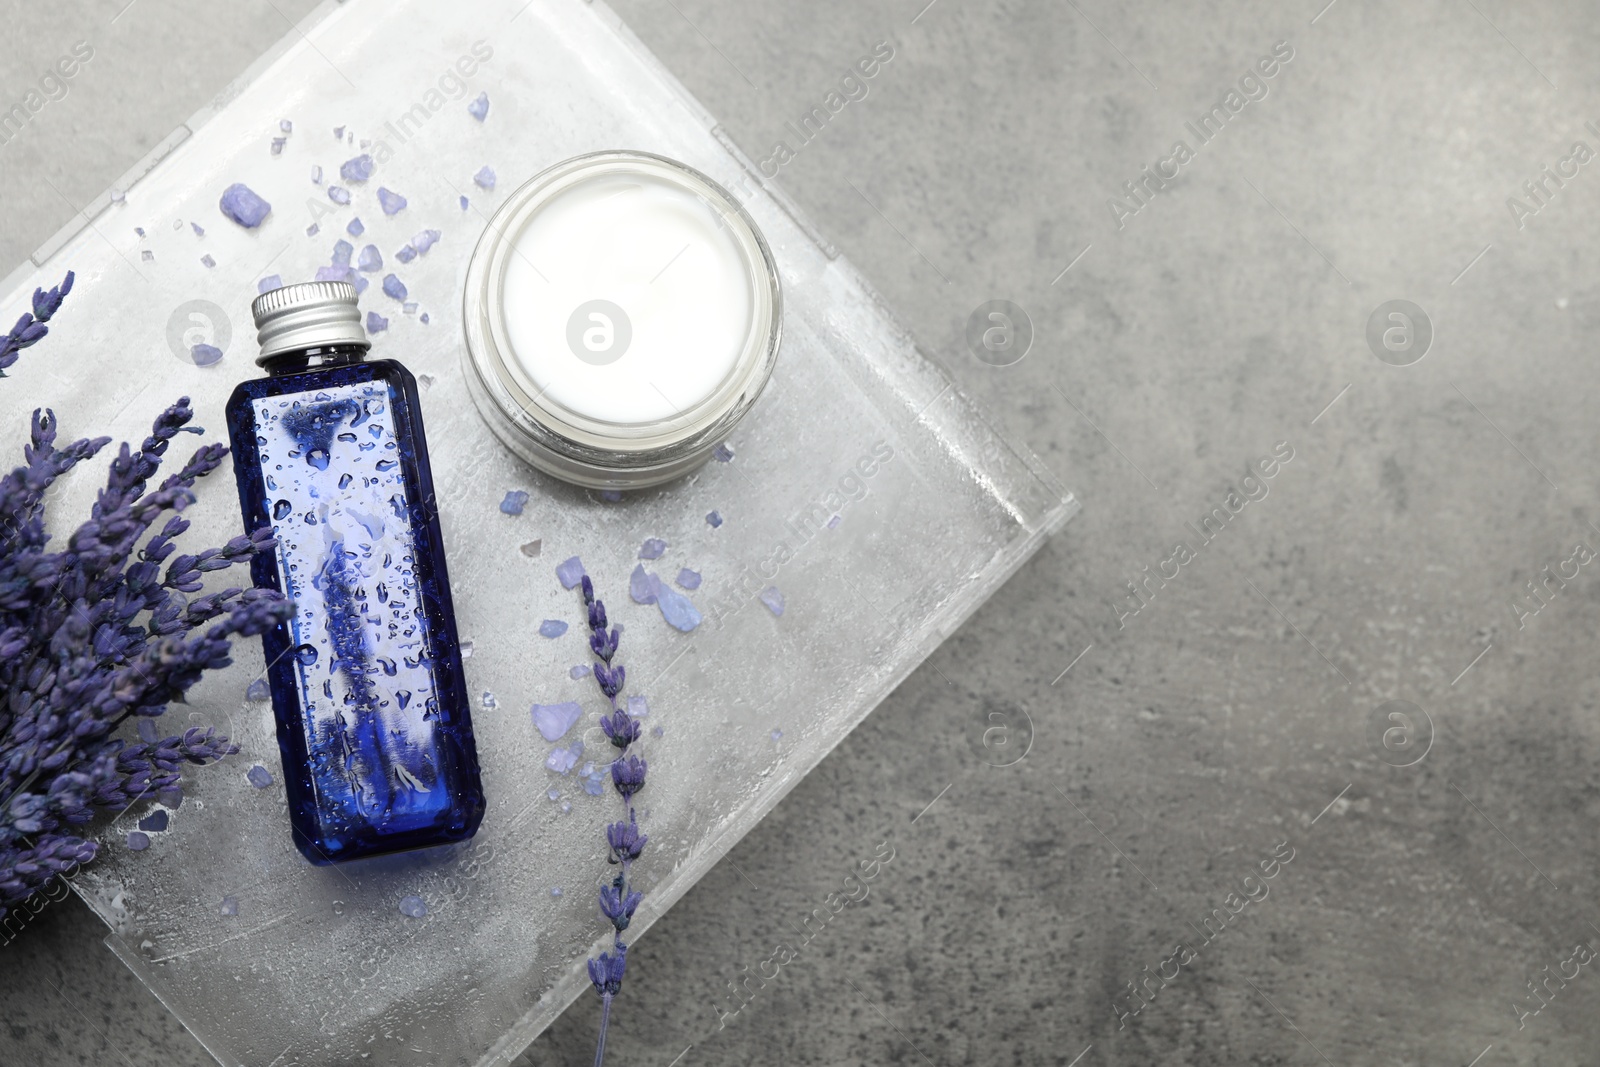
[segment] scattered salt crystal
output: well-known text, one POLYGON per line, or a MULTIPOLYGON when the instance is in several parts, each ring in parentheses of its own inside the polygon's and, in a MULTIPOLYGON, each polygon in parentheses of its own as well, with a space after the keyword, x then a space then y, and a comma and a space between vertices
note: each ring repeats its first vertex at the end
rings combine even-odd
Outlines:
POLYGON ((353 237, 359 237, 364 233, 365 227, 359 217, 353 217, 346 227, 346 232, 353 237))
POLYGON ((356 276, 353 284, 358 294, 363 293, 369 285, 368 279, 363 276, 356 276))
POLYGON ((643 696, 629 695, 627 702, 627 709, 629 716, 640 717, 648 716, 649 709, 647 698, 643 696))
POLYGON ((661 725, 657 725, 650 730, 653 737, 660 738, 664 736, 664 729, 661 725))
POLYGON ((842 516, 838 513, 834 513, 829 519, 826 524, 826 528, 831 529, 836 529, 842 521, 842 516))
POLYGON ((354 273, 348 265, 336 265, 332 265, 319 267, 314 277, 315 281, 354 281, 354 273))
POLYGON ((203 367, 213 365, 223 358, 222 350, 214 346, 202 343, 197 343, 191 346, 190 355, 195 365, 203 367))
POLYGON ((473 177, 475 184, 486 190, 492 190, 496 183, 496 174, 490 166, 484 165, 473 177))
POLYGON ((723 520, 719 512, 713 510, 706 515, 706 520, 712 528, 718 528, 723 524, 723 520))
POLYGON ((354 251, 353 244, 340 238, 335 244, 332 256, 332 263, 336 266, 346 267, 350 265, 354 251))
POLYGON ((200 262, 209 269, 215 267, 215 260, 210 254, 202 255, 200 262))
POLYGON ((205 237, 205 230, 196 222, 191 221, 190 225, 193 231, 198 237, 205 237))
POLYGON ((172 787, 159 791, 157 795, 158 802, 170 809, 175 810, 182 806, 183 796, 180 784, 174 784, 172 787))
POLYGON ((425 229, 414 235, 409 243, 418 255, 425 255, 431 247, 439 241, 442 235, 438 229, 425 229))
POLYGON ((378 190, 378 199, 384 213, 391 216, 404 209, 408 205, 405 197, 389 190, 385 187, 380 186, 378 190))
POLYGON ((364 272, 374 272, 382 268, 383 262, 381 254, 374 244, 369 244, 363 247, 357 262, 358 269, 364 272))
POLYGON ((366 331, 370 334, 375 334, 387 330, 389 323, 388 319, 379 315, 374 311, 369 311, 366 320, 366 331))
POLYGON ((255 702, 262 702, 270 699, 270 686, 265 678, 257 678, 248 685, 245 696, 247 700, 255 702))
POLYGON ((681 632, 691 632, 702 622, 702 616, 689 599, 669 586, 663 584, 656 578, 652 576, 654 590, 657 604, 663 616, 670 625, 681 632))
POLYGON ((561 887, 551 887, 549 891, 552 898, 559 898, 563 895, 563 891, 561 887))
POLYGON ((766 607, 771 611, 774 616, 782 616, 785 609, 785 599, 782 593, 774 586, 769 586, 759 594, 759 598, 766 607))
POLYGON ((423 312, 420 317, 420 321, 423 325, 427 325, 430 321, 429 313, 423 312))
POLYGON ((249 769, 246 776, 249 782, 258 789, 265 789, 273 783, 273 775, 264 767, 256 763, 249 769))
POLYGON ((159 731, 153 719, 145 717, 139 717, 137 727, 137 733, 141 740, 147 743, 155 743, 160 740, 159 731))
POLYGON ((638 559, 655 560, 660 558, 667 546, 666 542, 658 538, 650 538, 644 541, 638 553, 638 559))
POLYGON ((553 787, 547 790, 547 798, 553 802, 558 801, 561 797, 559 790, 553 787))
POLYGON ((561 804, 561 810, 564 815, 571 812, 571 803, 564 800, 561 804))
POLYGON ((520 546, 520 550, 525 557, 536 558, 541 554, 542 548, 542 540, 536 539, 520 546))
POLYGON ((349 191, 342 186, 330 185, 326 191, 330 200, 342 206, 347 205, 351 202, 351 195, 349 191))
POLYGON ((469 103, 467 109, 472 116, 482 123, 485 119, 489 108, 488 92, 481 92, 474 100, 469 103))
POLYGON ((538 631, 543 638, 553 639, 564 635, 568 629, 568 623, 561 620, 547 619, 542 621, 538 631))
POLYGON ((125 194, 121 189, 113 187, 109 192, 109 198, 112 203, 121 203, 125 202, 125 194))
POLYGON ((702 576, 696 571, 686 568, 681 568, 676 580, 679 586, 692 591, 698 589, 702 583, 702 576))
POLYGON ((482 693, 481 702, 484 708, 492 710, 498 708, 498 701, 492 692, 486 690, 482 693))
POLYGON ((400 263, 405 264, 409 263, 416 258, 416 250, 408 243, 396 252, 396 258, 400 263))
POLYGON ((344 126, 334 127, 333 134, 336 140, 341 140, 344 138, 346 127, 344 126))
POLYGON ((420 383, 426 388, 431 388, 431 387, 435 380, 432 375, 424 373, 417 376, 420 383))
POLYGON ((521 515, 529 497, 528 493, 523 490, 509 490, 499 506, 501 511, 505 514, 513 516, 521 515))
MULTIPOLYGON (((564 702, 559 704, 547 705, 535 703, 532 707, 531 712, 534 724, 546 741, 554 742, 563 737, 582 716, 582 707, 576 702, 564 702)), ((574 763, 582 748, 580 741, 572 754, 574 763)))
POLYGON ((598 777, 585 777, 582 781, 582 786, 585 792, 592 796, 598 796, 602 794, 603 790, 603 783, 598 777))
POLYGON ((589 676, 591 673, 591 667, 586 664, 580 664, 569 667, 569 678, 576 680, 589 676))
POLYGON ((402 310, 404 314, 411 315, 416 314, 418 307, 417 302, 407 300, 402 305, 402 310))
POLYGON ((150 844, 150 838, 144 833, 136 830, 128 833, 126 840, 127 847, 133 851, 142 851, 148 848, 150 844))
POLYGON ((142 240, 146 235, 145 230, 141 227, 136 226, 134 229, 136 233, 142 240))
POLYGON ((586 572, 580 558, 574 555, 556 566, 555 572, 563 587, 570 590, 578 585, 586 572))
POLYGON ((622 497, 621 491, 613 489, 603 489, 598 492, 599 498, 603 501, 612 503, 621 501, 622 497))
POLYGON ((405 301, 408 295, 407 287, 395 274, 389 273, 382 280, 382 290, 386 295, 398 301, 405 301))
POLYGON ((652 576, 645 571, 641 564, 637 564, 630 576, 630 595, 635 602, 641 604, 648 604, 655 603, 657 599, 656 584, 652 576))
POLYGON ((147 249, 141 251, 141 259, 145 262, 150 262, 154 260, 154 255, 152 251, 147 249))
POLYGON ((281 277, 276 274, 261 278, 258 284, 258 294, 263 294, 277 289, 282 287, 281 277))
POLYGON ((282 132, 286 133, 291 133, 293 129, 292 121, 284 119, 280 120, 279 127, 282 132))
POLYGON ((340 177, 349 182, 364 182, 371 176, 375 169, 375 162, 370 154, 362 154, 345 161, 340 168, 340 177))
POLYGON ((306 232, 307 236, 315 236, 319 231, 321 226, 317 223, 313 223, 307 227, 306 232))
POLYGON ((461 210, 466 211, 469 207, 469 200, 464 194, 459 197, 460 206, 461 210))
POLYGON ((548 769, 564 775, 568 774, 576 763, 582 751, 583 745, 581 741, 574 741, 570 747, 558 747, 552 750, 545 764, 548 769))
POLYGON ((725 463, 731 461, 734 457, 734 453, 731 447, 727 443, 722 443, 717 446, 713 452, 713 457, 719 462, 725 463))
POLYGON ((775 729, 770 732, 771 741, 775 742, 780 741, 783 735, 781 730, 775 729))
POLYGON ((315 184, 321 184, 323 179, 323 171, 320 165, 314 165, 311 169, 311 181, 315 184))
POLYGON ((286 143, 286 138, 280 137, 272 138, 270 153, 275 156, 280 155, 286 143))
POLYGON ((474 645, 472 641, 466 641, 459 644, 461 658, 465 659, 469 658, 473 655, 474 645))
POLYGON ((170 822, 168 811, 157 809, 140 820, 138 824, 138 829, 150 832, 163 832, 168 829, 170 822))
POLYGON ((428 913, 427 904, 418 896, 413 894, 402 897, 398 904, 398 910, 404 915, 410 918, 417 919, 425 917, 428 913))
POLYGON ((232 896, 225 896, 222 900, 219 907, 219 915, 226 917, 235 917, 238 913, 238 902, 236 898, 232 896))

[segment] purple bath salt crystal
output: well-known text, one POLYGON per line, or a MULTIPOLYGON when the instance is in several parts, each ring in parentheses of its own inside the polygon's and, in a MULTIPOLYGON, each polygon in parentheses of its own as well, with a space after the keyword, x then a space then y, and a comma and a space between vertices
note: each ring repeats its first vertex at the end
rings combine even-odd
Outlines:
POLYGON ((565 589, 570 590, 578 585, 586 572, 580 558, 574 555, 556 566, 555 573, 565 589))
POLYGON ((204 367, 214 365, 224 356, 222 350, 214 346, 202 343, 191 346, 191 358, 196 366, 204 367))
POLYGON ((158 802, 170 809, 175 810, 182 806, 183 796, 180 786, 175 785, 171 788, 160 790, 157 795, 158 802))
POLYGON ((312 223, 307 227, 306 232, 307 236, 315 236, 319 231, 321 226, 317 223, 312 223))
POLYGON ((645 571, 641 564, 637 564, 630 576, 630 595, 635 602, 641 604, 651 604, 657 602, 657 588, 658 583, 654 576, 645 571))
POLYGON ((351 237, 360 237, 364 232, 365 227, 359 217, 353 217, 346 227, 346 231, 351 237))
POLYGON ((383 265, 383 260, 381 254, 374 244, 368 244, 362 248, 357 261, 357 268, 363 272, 375 272, 381 269, 383 265))
POLYGON ((683 567, 677 575, 677 584, 681 587, 692 591, 698 589, 702 583, 702 577, 699 572, 683 567))
POLYGON ((596 776, 583 777, 582 786, 587 795, 598 796, 602 794, 604 790, 603 779, 596 776))
POLYGON ((340 126, 333 129, 333 134, 336 140, 343 140, 346 128, 345 126, 340 126))
POLYGON ((836 529, 842 521, 842 516, 838 513, 834 513, 825 524, 827 529, 836 529))
POLYGON ((438 242, 442 236, 440 231, 436 229, 425 229, 414 235, 409 244, 418 255, 425 255, 432 246, 438 242))
POLYGON ((475 184, 486 190, 492 190, 496 183, 496 174, 490 166, 484 165, 473 177, 475 184))
POLYGON ((256 702, 262 702, 270 699, 270 686, 265 678, 257 678, 251 682, 246 691, 246 700, 256 702))
POLYGON ((670 625, 681 632, 691 632, 702 622, 702 616, 687 597, 661 582, 652 576, 653 586, 657 599, 657 604, 663 616, 670 625))
POLYGON ((141 740, 147 743, 157 743, 160 739, 159 729, 151 718, 140 717, 138 721, 137 732, 141 740))
POLYGON ((638 553, 638 559, 655 560, 660 558, 667 546, 666 542, 658 538, 650 538, 644 541, 638 553))
POLYGON ((138 826, 140 830, 151 832, 163 832, 168 829, 170 821, 168 811, 157 809, 139 821, 138 826))
POLYGON ((553 639, 564 635, 568 629, 568 623, 562 620, 546 619, 541 624, 538 631, 543 638, 553 639))
POLYGON ((365 181, 374 173, 375 165, 372 155, 362 154, 345 161, 340 168, 340 177, 346 181, 359 183, 365 181))
POLYGON ((734 453, 731 447, 725 443, 717 445, 713 452, 713 457, 719 462, 725 463, 731 461, 734 457, 734 453))
POLYGON ((150 262, 154 260, 154 253, 148 249, 141 250, 141 260, 145 262, 150 262))
POLYGON ((627 710, 629 715, 636 718, 649 716, 649 705, 646 697, 637 695, 629 695, 627 703, 627 710))
POLYGON ((562 887, 557 886, 555 887, 551 887, 549 891, 551 897, 558 898, 563 895, 563 891, 562 887))
POLYGON ((770 737, 773 742, 780 742, 783 735, 781 730, 775 729, 770 732, 770 737))
POLYGON ((369 311, 366 320, 366 331, 370 334, 375 334, 387 330, 389 325, 389 320, 373 311, 369 311))
MULTIPOLYGON (((531 712, 534 724, 546 741, 554 742, 561 739, 579 720, 583 714, 581 705, 576 702, 570 702, 548 705, 535 703, 532 707, 531 712)), ((581 751, 581 744, 573 754, 574 762, 581 751)))
POLYGON ((521 490, 509 490, 499 506, 502 513, 513 516, 521 515, 529 497, 528 492, 521 490))
POLYGON ((347 265, 339 265, 338 264, 319 267, 313 280, 320 281, 354 281, 354 271, 347 265))
POLYGON ((660 725, 657 725, 651 729, 651 735, 657 738, 662 738, 664 735, 664 727, 660 725))
POLYGON ((272 139, 271 144, 271 154, 275 156, 280 155, 286 143, 286 138, 282 137, 277 137, 272 139))
POLYGON ((134 229, 136 233, 142 240, 146 235, 146 231, 141 227, 136 226, 134 229))
POLYGON ((150 844, 150 838, 143 832, 136 830, 128 833, 126 840, 127 847, 133 851, 142 851, 148 848, 150 844))
POLYGON ((576 680, 589 676, 591 672, 591 667, 586 664, 580 664, 569 668, 569 678, 576 680))
POLYGON ((202 264, 209 269, 215 267, 215 260, 209 253, 201 257, 202 264))
POLYGON ((205 237, 205 230, 196 222, 191 221, 191 227, 195 234, 200 237, 205 237))
POLYGON ((429 313, 423 312, 420 316, 419 320, 423 325, 427 325, 430 321, 429 313))
POLYGON ((426 904, 421 897, 413 894, 402 897, 398 903, 398 910, 404 915, 410 918, 417 919, 425 917, 429 912, 426 904))
POLYGON ((282 281, 280 275, 274 274, 262 278, 258 283, 258 295, 273 291, 282 287, 282 281))
POLYGON ((224 917, 235 917, 238 913, 238 902, 236 898, 232 896, 227 896, 222 899, 219 908, 219 914, 224 917))
POLYGON ((346 267, 350 265, 354 250, 350 242, 340 239, 335 244, 332 256, 332 263, 336 266, 346 267))
POLYGON ((474 100, 469 103, 467 109, 471 115, 480 122, 485 121, 489 108, 488 92, 481 92, 474 100))
POLYGON ((759 598, 766 607, 776 616, 781 617, 785 609, 785 599, 782 593, 774 586, 769 586, 759 594, 759 598))
MULTIPOLYGON (((404 301, 402 305, 403 313, 409 315, 415 314, 418 308, 418 304, 413 301, 404 301)), ((404 291, 404 286, 399 287, 404 291)))
POLYGON ((622 501, 622 491, 614 489, 601 489, 597 495, 602 501, 614 503, 622 501))
POLYGON ((258 764, 249 769, 246 776, 249 782, 258 789, 265 789, 273 783, 273 775, 264 767, 258 764))
POLYGON ((287 119, 280 120, 279 127, 284 134, 291 133, 293 129, 293 125, 291 121, 287 119))
POLYGON ((356 276, 353 283, 358 294, 363 293, 368 286, 369 283, 367 278, 363 276, 356 276))
POLYGON ((342 186, 330 185, 327 190, 327 194, 330 200, 342 206, 347 205, 351 202, 351 195, 349 191, 342 186))
POLYGON ((713 528, 719 528, 723 523, 723 519, 718 511, 713 510, 706 515, 706 522, 713 528))
POLYGON ((459 202, 461 210, 466 211, 469 207, 469 199, 464 195, 460 195, 459 202))
POLYGON ((123 190, 113 187, 108 194, 110 201, 114 203, 124 203, 126 198, 123 190))
MULTIPOLYGON (((391 273, 385 276, 382 282, 382 290, 388 296, 398 301, 405 301, 408 294, 407 288, 395 274, 391 273)), ((413 312, 415 309, 414 305, 410 305, 413 312)))
POLYGON ((575 765, 583 750, 582 740, 574 741, 570 747, 558 747, 552 750, 546 761, 546 768, 562 775, 568 774, 575 765))
POLYGON ((498 700, 491 691, 485 690, 481 695, 481 702, 484 708, 492 710, 498 708, 498 700))
POLYGON ((416 250, 408 243, 396 252, 396 259, 403 264, 407 264, 416 258, 416 250))
POLYGON ((404 196, 393 192, 384 187, 380 186, 378 190, 378 197, 380 205, 385 214, 391 216, 404 209, 408 202, 404 196))
POLYGON ((323 179, 323 171, 320 165, 313 165, 311 172, 311 179, 314 184, 321 184, 323 179))

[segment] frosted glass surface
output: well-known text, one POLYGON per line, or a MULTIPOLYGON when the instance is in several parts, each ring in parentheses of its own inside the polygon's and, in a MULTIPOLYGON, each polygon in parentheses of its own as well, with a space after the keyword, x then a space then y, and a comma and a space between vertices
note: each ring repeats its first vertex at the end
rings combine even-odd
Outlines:
MULTIPOLYGON (((649 786, 640 799, 651 844, 635 875, 647 896, 631 933, 637 938, 1073 512, 1076 503, 1030 455, 1008 443, 917 349, 863 280, 718 135, 713 121, 599 3, 550 0, 439 4, 354 0, 327 6, 230 91, 212 119, 36 269, 14 274, 5 308, 72 267, 80 281, 46 343, 0 392, 0 423, 16 431, 35 404, 56 406, 66 434, 111 433, 137 442, 160 407, 187 393, 215 440, 233 382, 255 374, 247 305, 262 274, 309 279, 357 215, 374 243, 419 305, 411 315, 380 293, 376 272, 362 302, 391 320, 373 349, 418 374, 466 661, 488 810, 476 839, 461 846, 326 868, 310 867, 292 847, 281 787, 254 788, 245 771, 279 764, 270 705, 243 699, 263 667, 257 642, 239 642, 233 667, 206 679, 165 721, 214 723, 244 746, 238 758, 193 775, 186 801, 144 853, 121 846, 139 811, 102 830, 103 854, 76 886, 112 929, 108 944, 223 1063, 266 1067, 333 1062, 428 1066, 506 1063, 587 986, 581 961, 601 939, 592 893, 604 868, 601 828, 617 804, 544 767, 551 747, 531 725, 530 704, 580 701, 586 716, 570 734, 598 756, 600 701, 590 679, 570 679, 568 668, 587 661, 576 593, 560 587, 554 565, 579 554, 625 632, 629 692, 648 697, 649 786), (474 412, 463 376, 459 297, 468 254, 501 196, 538 170, 575 154, 620 147, 663 153, 707 173, 741 199, 769 240, 784 286, 783 348, 771 386, 730 442, 735 455, 675 484, 611 501, 546 479, 504 451, 474 412), (693 598, 706 622, 684 635, 626 593, 641 542, 655 536, 669 545, 652 567, 668 582, 685 565, 705 575, 693 598), (229 320, 224 359, 207 368, 176 358, 168 338, 205 327, 193 314, 229 320), (384 139, 390 151, 343 208, 325 194, 362 139, 384 139), (246 232, 217 213, 221 190, 243 180, 274 206, 260 230, 246 232), (491 47, 457 98, 429 111, 430 94, 479 40, 491 47), (393 254, 425 227, 441 231, 439 244, 402 267, 393 254), (386 217, 375 200, 379 184, 408 198, 407 209, 386 217), (497 507, 512 488, 532 494, 519 517, 497 507), (498 172, 498 191, 484 192, 470 178, 486 162, 498 172), (781 618, 756 599, 771 584, 786 598, 781 618), (398 901, 415 894, 428 904, 425 918, 402 915, 398 901), (282 118, 294 122, 280 155, 268 149, 282 118), (465 110, 480 91, 491 101, 483 124, 465 110), (561 638, 538 636, 546 618, 572 623, 561 638), (218 914, 224 895, 238 899, 237 916, 218 914)), ((220 543, 240 525, 230 475, 219 470, 190 511, 189 546, 220 543)), ((56 516, 86 514, 95 487, 89 474, 60 493, 56 516)))

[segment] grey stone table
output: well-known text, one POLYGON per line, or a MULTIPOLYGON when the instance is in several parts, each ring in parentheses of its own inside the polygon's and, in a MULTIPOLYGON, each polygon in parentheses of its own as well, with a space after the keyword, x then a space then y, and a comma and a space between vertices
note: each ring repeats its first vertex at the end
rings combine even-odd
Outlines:
MULTIPOLYGON (((617 1063, 1218 1064, 1580 1063, 1599 1037, 1600 982, 1582 962, 1600 935, 1596 686, 1587 657, 1600 616, 1596 401, 1591 336, 1600 314, 1597 257, 1600 27, 1587 4, 1361 0, 1160 4, 838 0, 796 5, 618 0, 628 22, 866 273, 956 378, 1080 495, 1086 509, 639 943, 611 1038, 617 1063), (1004 368, 978 361, 963 340, 970 313, 993 298, 1024 307, 1035 335, 1026 359, 1004 368), (864 899, 830 918, 789 966, 769 961, 891 830, 897 846, 864 899), (882 40, 894 55, 868 83, 843 78, 882 40)), ((207 5, 185 0, 39 5, 5 0, 0 102, 20 100, 58 54, 86 39, 96 57, 0 151, 0 264, 17 263, 308 11, 306 0, 207 5)), ((209 1059, 103 948, 88 912, 64 902, 0 950, 0 1064, 205 1064, 209 1059)), ((524 1055, 530 1064, 588 1062, 597 1008, 585 997, 524 1055)))

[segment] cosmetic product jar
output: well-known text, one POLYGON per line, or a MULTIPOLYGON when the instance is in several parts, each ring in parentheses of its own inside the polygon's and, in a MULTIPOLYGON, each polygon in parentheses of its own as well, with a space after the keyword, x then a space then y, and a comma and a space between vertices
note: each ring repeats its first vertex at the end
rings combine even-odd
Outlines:
POLYGON ((546 169, 515 190, 491 219, 470 260, 464 294, 465 370, 473 400, 498 437, 524 460, 559 479, 589 488, 625 490, 662 484, 698 468, 750 409, 772 374, 780 342, 782 294, 770 250, 751 217, 724 189, 700 172, 665 157, 633 151, 607 151, 576 157, 546 169))

